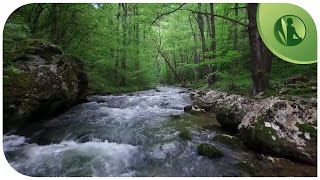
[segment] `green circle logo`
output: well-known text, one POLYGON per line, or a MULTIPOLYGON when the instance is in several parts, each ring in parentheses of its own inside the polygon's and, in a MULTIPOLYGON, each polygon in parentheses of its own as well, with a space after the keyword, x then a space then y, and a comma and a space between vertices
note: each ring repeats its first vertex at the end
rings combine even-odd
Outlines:
POLYGON ((288 46, 295 46, 301 43, 304 39, 306 35, 306 28, 304 23, 301 19, 296 16, 292 15, 286 15, 277 20, 274 27, 274 31, 276 39, 283 45, 288 46))

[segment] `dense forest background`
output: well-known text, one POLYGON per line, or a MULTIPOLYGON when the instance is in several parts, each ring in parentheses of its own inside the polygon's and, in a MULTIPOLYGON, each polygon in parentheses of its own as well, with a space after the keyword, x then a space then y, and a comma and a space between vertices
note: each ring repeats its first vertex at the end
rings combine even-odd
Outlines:
MULTIPOLYGON (((4 29, 4 85, 8 74, 17 72, 11 62, 20 48, 31 43, 52 43, 59 46, 66 55, 74 56, 84 61, 84 65, 89 77, 89 87, 92 94, 102 94, 132 91, 151 88, 159 84, 168 84, 199 88, 212 88, 240 94, 257 94, 263 91, 273 94, 286 85, 282 81, 293 76, 302 76, 308 79, 316 79, 316 64, 308 65, 296 65, 281 60, 270 53, 264 46, 261 39, 252 39, 257 32, 255 22, 256 5, 239 3, 229 4, 137 4, 115 3, 113 4, 29 4, 19 8, 8 19, 4 29), (263 55, 261 60, 257 55, 260 50, 263 55), (269 62, 264 64, 260 62, 269 62)), ((285 92, 290 95, 308 95, 315 92, 311 89, 303 87, 294 87, 285 92)))

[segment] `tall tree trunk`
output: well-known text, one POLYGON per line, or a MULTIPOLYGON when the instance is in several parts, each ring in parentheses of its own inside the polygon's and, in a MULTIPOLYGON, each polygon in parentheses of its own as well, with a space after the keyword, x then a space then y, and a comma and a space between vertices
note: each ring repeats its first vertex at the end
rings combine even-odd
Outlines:
MULTIPOLYGON (((216 51, 216 34, 215 27, 214 8, 214 4, 212 3, 210 3, 210 7, 211 21, 211 50, 214 54, 216 51)), ((214 59, 214 56, 212 56, 212 59, 214 59)))
MULTIPOLYGON (((115 47, 114 60, 115 64, 114 65, 114 70, 113 74, 114 82, 119 83, 119 67, 120 55, 121 57, 120 52, 119 46, 118 44, 116 49, 115 47)), ((118 6, 118 11, 116 15, 117 22, 116 23, 116 35, 117 43, 121 42, 120 41, 120 27, 119 22, 120 24, 121 7, 121 3, 119 3, 118 6)))
POLYGON ((194 41, 193 48, 194 53, 192 54, 194 54, 193 59, 194 57, 194 62, 197 66, 195 70, 195 82, 198 82, 199 80, 199 70, 198 65, 200 61, 197 51, 197 40, 196 36, 197 37, 195 32, 194 31, 192 24, 191 17, 189 17, 189 22, 191 29, 194 41))
MULTIPOLYGON (((234 50, 237 50, 238 48, 238 34, 237 30, 238 32, 237 26, 238 25, 234 24, 234 50)), ((235 8, 235 20, 238 20, 238 14, 239 12, 238 3, 235 3, 234 10, 235 8)))
POLYGON ((140 50, 139 52, 140 44, 140 33, 139 20, 138 22, 137 18, 139 15, 139 13, 138 4, 134 4, 136 5, 134 9, 135 23, 134 22, 135 38, 135 54, 134 56, 136 57, 135 62, 135 68, 138 72, 140 68, 139 56, 140 50))
MULTIPOLYGON (((199 29, 201 42, 202 48, 202 56, 203 62, 206 58, 206 54, 207 50, 205 39, 204 28, 204 22, 202 13, 198 13, 197 14, 197 21, 199 29)), ((205 69, 205 74, 209 74, 210 72, 210 67, 207 65, 205 65, 204 71, 205 69)), ((200 12, 201 12, 202 8, 201 3, 198 3, 198 8, 200 12)))
POLYGON ((260 36, 259 35, 257 27, 256 17, 257 9, 258 4, 254 3, 248 3, 247 7, 249 24, 248 31, 251 50, 252 78, 253 84, 252 93, 255 95, 266 90, 269 86, 269 81, 268 68, 271 69, 272 55, 272 54, 267 48, 262 41, 260 36))
POLYGON ((211 22, 210 18, 211 18, 207 10, 207 6, 206 6, 205 10, 206 16, 205 14, 207 25, 207 38, 211 38, 211 37, 212 31, 211 33, 212 29, 211 26, 211 22))
POLYGON ((128 31, 127 24, 127 20, 128 12, 127 5, 126 3, 122 3, 123 12, 122 21, 122 28, 123 38, 122 51, 121 66, 122 70, 121 77, 120 85, 125 86, 126 84, 126 77, 127 55, 127 29, 128 31))

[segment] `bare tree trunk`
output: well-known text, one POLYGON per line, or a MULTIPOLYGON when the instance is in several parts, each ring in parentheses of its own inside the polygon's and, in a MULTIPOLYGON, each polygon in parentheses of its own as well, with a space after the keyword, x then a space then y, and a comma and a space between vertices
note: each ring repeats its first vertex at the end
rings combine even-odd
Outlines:
POLYGON ((252 93, 255 95, 266 90, 269 86, 268 68, 270 68, 271 70, 272 54, 267 48, 262 41, 257 29, 256 17, 257 9, 258 4, 254 3, 248 3, 247 7, 249 24, 248 30, 249 34, 249 38, 251 50, 252 78, 253 84, 252 93))
MULTIPOLYGON (((114 82, 119 83, 118 79, 119 73, 119 68, 120 54, 120 50, 118 47, 115 49, 114 58, 114 63, 115 61, 113 73, 114 82)), ((119 3, 118 6, 118 11, 116 15, 117 22, 116 23, 116 37, 118 44, 120 41, 120 24, 119 26, 121 11, 121 3, 119 3)))
POLYGON ((140 45, 140 32, 139 21, 135 19, 139 16, 139 11, 138 4, 134 4, 136 5, 134 9, 135 22, 134 26, 135 34, 135 44, 136 48, 135 55, 136 59, 135 60, 135 69, 138 71, 140 68, 139 53, 141 52, 139 51, 140 45))
MULTIPOLYGON (((236 23, 234 26, 234 50, 237 50, 238 48, 238 31, 236 23)), ((238 20, 238 14, 239 12, 238 3, 235 3, 234 9, 235 11, 235 20, 238 20)))
POLYGON ((126 49, 127 43, 127 29, 128 31, 127 24, 127 20, 128 12, 127 5, 126 3, 122 3, 123 12, 122 21, 122 28, 123 38, 123 42, 122 47, 123 45, 122 51, 121 66, 122 70, 121 77, 120 85, 125 86, 126 84, 126 69, 127 63, 126 65, 127 55, 127 47, 126 49))
MULTIPOLYGON (((193 35, 194 43, 193 48, 194 54, 193 52, 194 56, 193 56, 194 58, 194 62, 197 66, 198 65, 200 61, 197 51, 197 40, 196 35, 193 28, 192 24, 191 17, 189 17, 189 21, 191 29, 193 35)), ((198 82, 199 80, 199 68, 197 67, 194 72, 195 72, 195 82, 198 82)))
MULTIPOLYGON (((214 54, 216 50, 216 34, 215 27, 214 8, 214 4, 212 3, 210 3, 210 7, 211 19, 211 50, 214 54)), ((214 59, 214 56, 212 56, 212 59, 214 59)))
MULTIPOLYGON (((206 58, 207 47, 206 46, 204 30, 204 24, 203 15, 200 13, 198 13, 197 16, 197 21, 200 33, 200 36, 202 48, 202 60, 204 61, 206 58)), ((210 72, 210 67, 207 65, 206 64, 204 68, 205 74, 209 74, 210 72)), ((202 5, 201 7, 201 3, 198 3, 199 12, 200 10, 201 12, 202 5)))
POLYGON ((175 71, 173 67, 171 65, 168 59, 163 53, 160 49, 159 51, 161 55, 162 56, 169 67, 174 75, 179 81, 182 87, 185 87, 185 84, 179 76, 175 71))
POLYGON ((211 30, 212 32, 211 23, 210 16, 207 10, 207 6, 205 9, 206 16, 205 14, 207 25, 207 38, 211 38, 210 37, 212 33, 211 30))

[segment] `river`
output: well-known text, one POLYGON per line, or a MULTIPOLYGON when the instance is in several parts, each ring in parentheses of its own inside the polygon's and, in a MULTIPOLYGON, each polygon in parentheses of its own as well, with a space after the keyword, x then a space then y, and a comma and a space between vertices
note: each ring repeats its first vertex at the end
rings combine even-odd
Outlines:
POLYGON ((220 131, 204 128, 215 123, 214 118, 207 116, 195 116, 184 113, 183 107, 191 104, 188 89, 173 87, 158 87, 157 90, 149 90, 126 94, 103 96, 89 96, 89 102, 77 105, 61 115, 51 120, 39 123, 33 123, 19 131, 4 135, 4 149, 7 160, 14 169, 23 174, 31 176, 246 176, 250 174, 240 170, 236 164, 242 163, 253 157, 253 153, 231 149, 227 146, 211 140, 220 131), (201 143, 208 143, 213 144, 225 154, 223 158, 212 160, 197 154, 197 146, 201 143), (192 140, 188 141, 181 139, 178 135, 182 127, 189 129, 192 135, 192 140))

